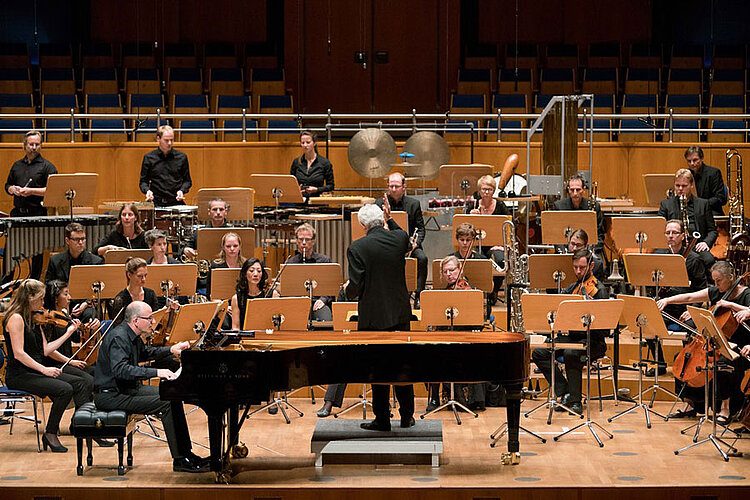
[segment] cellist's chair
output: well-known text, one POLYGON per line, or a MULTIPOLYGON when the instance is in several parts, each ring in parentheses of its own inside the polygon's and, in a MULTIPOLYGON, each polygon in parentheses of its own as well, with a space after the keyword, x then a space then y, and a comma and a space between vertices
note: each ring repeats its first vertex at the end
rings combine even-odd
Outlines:
MULTIPOLYGON (((14 423, 16 419, 29 420, 34 422, 38 451, 41 452, 40 423, 37 405, 39 402, 42 412, 42 418, 41 423, 44 423, 45 418, 44 413, 44 406, 41 398, 28 392, 21 390, 9 389, 5 384, 4 380, 0 380, 0 404, 5 403, 5 408, 0 410, 2 417, 10 419, 9 434, 13 434, 14 423), (32 403, 33 417, 17 415, 25 410, 16 408, 17 403, 23 403, 25 402, 32 403)), ((5 353, 4 348, 0 348, 0 370, 5 364, 5 353)))

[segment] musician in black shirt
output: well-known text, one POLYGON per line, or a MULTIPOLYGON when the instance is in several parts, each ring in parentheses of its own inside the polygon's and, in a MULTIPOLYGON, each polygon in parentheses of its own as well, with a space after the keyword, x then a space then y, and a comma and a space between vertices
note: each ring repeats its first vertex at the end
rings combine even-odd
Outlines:
POLYGON ((157 134, 158 148, 144 155, 142 163, 140 178, 140 189, 146 196, 146 201, 153 201, 156 207, 179 205, 184 205, 184 195, 187 194, 192 185, 187 155, 173 148, 174 140, 174 133, 172 127, 166 125, 159 127, 157 134))
POLYGON ((303 152, 302 156, 295 158, 292 163, 290 169, 290 174, 296 177, 300 186, 301 193, 303 197, 319 196, 322 192, 333 191, 334 187, 334 177, 332 163, 327 159, 318 154, 317 149, 316 134, 308 130, 300 132, 300 142, 303 152))
POLYGON ((14 197, 14 207, 10 213, 11 217, 47 215, 47 210, 41 205, 45 193, 49 175, 58 173, 56 167, 50 162, 41 156, 42 140, 41 132, 34 129, 26 133, 23 141, 25 156, 13 164, 8 175, 5 187, 6 192, 14 197))
MULTIPOLYGON (((328 256, 315 252, 316 233, 314 227, 307 223, 304 223, 297 227, 295 233, 297 249, 297 253, 286 260, 286 264, 314 263, 330 263, 331 261, 328 256)), ((313 296, 312 313, 313 320, 318 321, 332 321, 331 303, 333 302, 334 297, 330 296, 313 296)))
POLYGON ((726 187, 723 181, 721 171, 704 163, 704 154, 702 148, 698 146, 691 146, 685 151, 684 156, 688 166, 693 176, 695 184, 696 196, 708 200, 710 206, 714 215, 722 216, 723 212, 722 208, 728 201, 726 187))
POLYGON ((604 246, 604 241, 606 232, 603 215, 599 203, 595 200, 589 199, 583 196, 585 185, 583 177, 578 173, 568 179, 567 184, 568 197, 556 201, 553 206, 553 210, 564 211, 578 210, 593 211, 596 213, 597 227, 597 243, 592 243, 594 252, 600 254, 604 246))

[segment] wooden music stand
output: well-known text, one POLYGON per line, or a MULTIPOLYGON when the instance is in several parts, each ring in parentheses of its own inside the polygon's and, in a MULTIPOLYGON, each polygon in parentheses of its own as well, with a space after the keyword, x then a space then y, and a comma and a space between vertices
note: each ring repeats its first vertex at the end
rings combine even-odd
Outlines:
MULTIPOLYGON (((587 394, 591 395, 591 329, 598 329, 611 330, 617 328, 625 302, 620 299, 603 299, 605 300, 563 301, 559 307, 552 328, 556 331, 586 331, 587 394)), ((584 422, 552 438, 556 441, 563 436, 583 427, 587 427, 598 443, 600 447, 605 446, 594 429, 594 425, 605 433, 611 440, 614 436, 596 422, 592 421, 590 417, 590 403, 586 404, 586 418, 584 422)))
POLYGON ((230 268, 228 269, 220 268, 211 270, 210 291, 210 296, 212 299, 217 299, 221 300, 226 299, 231 299, 236 292, 237 281, 238 281, 240 270, 239 268, 230 268))
POLYGON ((154 290, 159 294, 162 290, 161 283, 165 281, 170 284, 169 288, 171 291, 174 285, 179 287, 179 296, 191 296, 196 293, 197 267, 196 263, 188 263, 184 264, 152 264, 148 265, 148 274, 145 286, 154 290))
POLYGON ((673 189, 675 177, 674 174, 643 174, 643 181, 648 205, 653 206, 659 206, 662 200, 666 199, 668 190, 673 189))
POLYGON ((587 234, 590 242, 597 241, 598 233, 596 215, 596 211, 584 211, 580 210, 560 211, 547 210, 542 212, 541 216, 542 232, 542 244, 554 244, 567 245, 570 235, 578 229, 583 229, 587 234))
POLYGON ((166 341, 167 345, 175 344, 186 340, 192 344, 199 340, 200 336, 195 330, 196 324, 204 327, 210 323, 218 308, 222 301, 211 301, 211 302, 188 304, 182 305, 177 312, 177 316, 175 320, 173 328, 169 337, 166 341))
POLYGON ((282 264, 280 272, 280 286, 286 296, 302 296, 307 297, 336 296, 340 290, 343 279, 342 269, 339 263, 302 263, 298 264, 282 264), (310 290, 307 286, 308 281, 313 286, 310 290))
POLYGON ((626 253, 623 258, 628 279, 633 286, 655 286, 657 295, 660 287, 668 286, 673 287, 689 287, 689 280, 687 272, 685 258, 678 254, 648 254, 626 253))
MULTIPOLYGON (((650 297, 646 297, 626 295, 618 295, 618 299, 624 300, 624 306, 621 315, 622 320, 629 330, 638 332, 639 337, 638 380, 638 399, 633 406, 616 414, 608 419, 608 423, 638 409, 642 409, 647 423, 647 428, 651 429, 650 412, 666 421, 667 417, 652 410, 650 406, 643 402, 643 394, 652 388, 655 394, 660 389, 677 398, 674 393, 663 388, 658 385, 658 369, 656 369, 657 383, 645 390, 642 389, 643 369, 645 365, 642 352, 645 337, 652 338, 657 340, 661 337, 668 335, 665 323, 654 299, 650 297)), ((658 353, 659 349, 654 350, 658 353)))
POLYGON ((93 207, 98 181, 98 174, 92 173, 75 173, 71 174, 55 174, 49 175, 44 198, 42 203, 45 207, 58 209, 65 207, 69 209, 71 216, 73 212, 72 207, 93 207))
POLYGON ((410 257, 405 257, 405 274, 407 290, 408 292, 412 292, 416 290, 417 286, 417 262, 416 258, 410 257))
POLYGON ((333 328, 334 331, 356 331, 358 328, 358 323, 357 318, 352 317, 351 313, 357 314, 358 310, 358 302, 332 302, 333 328))
POLYGON ((210 218, 208 210, 210 201, 216 198, 222 198, 227 204, 226 220, 233 222, 248 222, 254 219, 254 189, 242 187, 230 187, 228 188, 205 188, 199 189, 196 202, 198 209, 197 213, 199 222, 204 223, 210 222, 210 218))
POLYGON ((120 264, 106 264, 102 265, 83 265, 71 267, 69 279, 69 292, 72 299, 88 299, 92 298, 107 299, 112 299, 127 286, 125 274, 125 266, 120 264), (99 294, 95 293, 93 289, 95 284, 102 286, 99 294))
POLYGON ((572 262, 572 256, 568 254, 533 254, 529 256, 529 273, 530 287, 534 289, 556 289, 559 294, 563 288, 575 282, 576 278, 572 262))
POLYGON ((306 297, 284 297, 282 298, 261 298, 248 300, 243 328, 245 330, 282 330, 286 331, 297 330, 307 331, 308 316, 311 306, 310 299, 306 297))
MULTIPOLYGON (((464 266, 463 275, 469 282, 473 286, 477 289, 487 293, 492 293, 494 284, 493 279, 493 267, 492 262, 488 259, 467 259, 464 266)), ((439 283, 442 290, 446 285, 442 278, 440 267, 442 259, 434 259, 432 264, 433 287, 439 283)))
POLYGON ((292 175, 266 174, 250 174, 249 186, 255 190, 255 206, 274 207, 278 208, 279 203, 304 203, 299 184, 296 178, 292 175))
POLYGON ((197 252, 197 260, 205 260, 212 261, 221 250, 221 240, 224 234, 231 232, 238 234, 242 242, 242 254, 246 256, 253 256, 255 247, 255 228, 231 227, 226 228, 202 228, 198 229, 196 238, 197 252))
POLYGON ((638 248, 640 253, 644 253, 644 249, 668 248, 664 231, 666 224, 666 219, 663 217, 612 217, 612 233, 617 249, 632 248, 638 248))
POLYGON ((457 164, 453 165, 442 165, 439 169, 439 194, 443 196, 448 196, 453 198, 460 197, 467 197, 477 190, 477 183, 478 179, 486 175, 492 175, 493 166, 484 164, 457 164))
POLYGON ((122 249, 124 250, 115 249, 106 251, 104 257, 106 264, 122 264, 126 263, 128 259, 138 257, 147 260, 149 259, 154 255, 150 249, 122 249))
MULTIPOLYGON (((359 222, 357 212, 352 212, 351 217, 351 241, 354 241, 366 235, 364 227, 359 222)), ((392 211, 391 216, 402 230, 408 233, 409 229, 407 212, 403 211, 392 211)), ((386 223, 385 225, 386 229, 388 227, 386 223)))
MULTIPOLYGON (((480 237, 478 246, 504 246, 502 231, 502 226, 504 222, 512 218, 506 215, 487 215, 465 214, 454 214, 452 221, 452 229, 463 223, 467 223, 472 224, 480 237)), ((458 243, 454 241, 454 249, 458 243)))

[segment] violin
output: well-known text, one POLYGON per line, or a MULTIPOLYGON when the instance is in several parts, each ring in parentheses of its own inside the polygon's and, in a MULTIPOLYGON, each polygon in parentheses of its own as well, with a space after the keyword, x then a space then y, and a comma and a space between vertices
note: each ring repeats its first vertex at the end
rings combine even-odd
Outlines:
POLYGON ((32 318, 35 323, 41 325, 52 325, 63 328, 69 326, 71 322, 71 318, 66 314, 60 311, 43 309, 32 313, 32 318))
POLYGON ((578 284, 571 293, 582 295, 588 299, 592 299, 598 292, 598 287, 597 289, 598 282, 597 278, 592 274, 587 278, 578 282, 578 284))
POLYGON ((175 300, 179 293, 179 286, 175 284, 172 289, 173 291, 171 298, 168 292, 166 296, 167 301, 168 313, 163 316, 161 320, 154 329, 150 343, 154 346, 161 346, 166 345, 168 339, 174 327, 178 314, 179 308, 172 307, 168 304, 170 300, 175 300))
POLYGON ((476 289, 466 278, 462 276, 453 284, 449 286, 449 289, 458 290, 471 290, 476 289))

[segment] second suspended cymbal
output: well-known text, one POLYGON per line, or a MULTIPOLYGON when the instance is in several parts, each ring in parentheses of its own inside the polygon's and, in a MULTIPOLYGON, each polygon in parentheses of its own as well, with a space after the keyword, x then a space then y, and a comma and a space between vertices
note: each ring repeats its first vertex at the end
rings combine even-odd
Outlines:
POLYGON ((418 176, 428 180, 434 179, 438 176, 440 166, 449 163, 450 159, 450 151, 446 142, 443 137, 433 132, 427 131, 421 131, 412 135, 406 142, 403 149, 406 152, 414 154, 412 162, 421 164, 420 166, 410 170, 409 174, 413 176, 418 176))
POLYGON ((349 163, 354 170, 361 175, 368 178, 382 177, 388 173, 397 156, 396 144, 392 136, 382 129, 372 128, 360 130, 351 140, 348 147, 348 157, 349 163))

